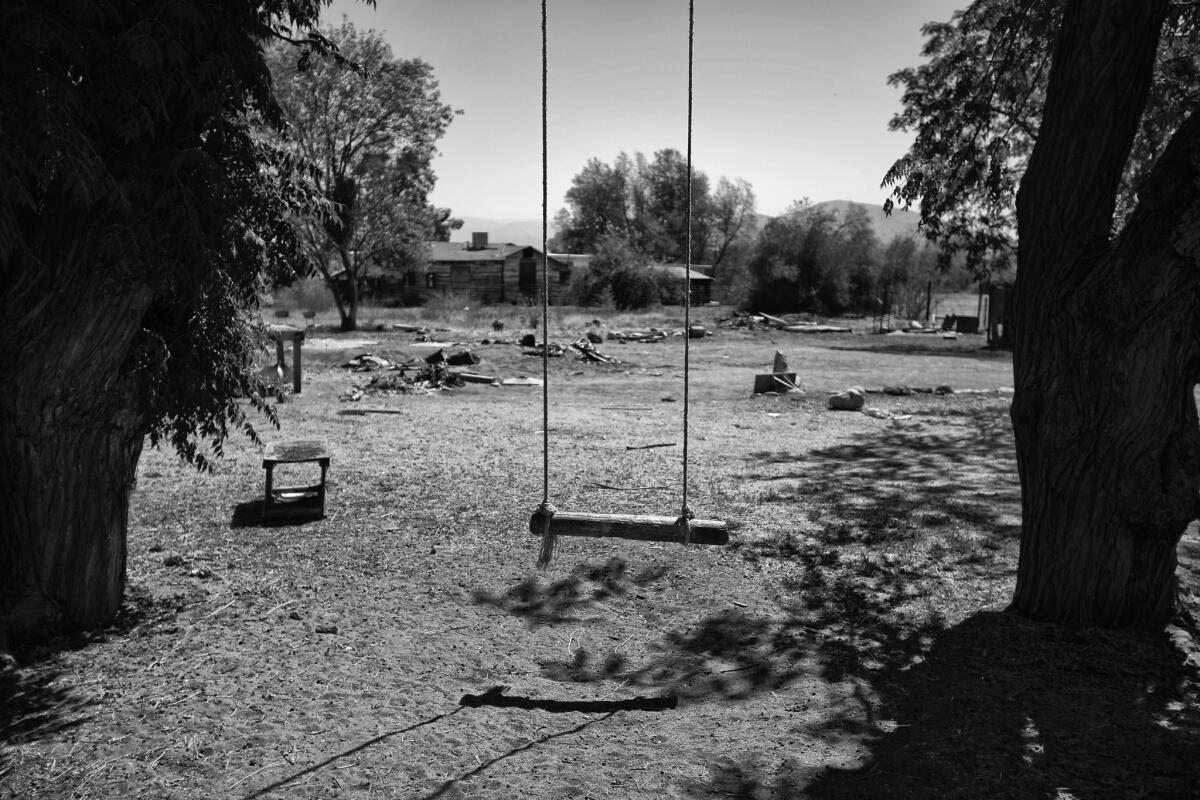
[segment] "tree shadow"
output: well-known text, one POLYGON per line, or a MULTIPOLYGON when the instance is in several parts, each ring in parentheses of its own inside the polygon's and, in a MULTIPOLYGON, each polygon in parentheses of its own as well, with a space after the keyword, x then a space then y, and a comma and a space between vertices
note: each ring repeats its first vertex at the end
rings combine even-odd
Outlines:
POLYGON ((14 641, 11 648, 13 664, 0 663, 0 778, 5 774, 6 759, 20 746, 76 727, 86 722, 103 700, 80 694, 74 686, 61 680, 68 673, 55 667, 54 657, 67 651, 80 650, 115 637, 125 637, 139 630, 144 635, 153 635, 159 626, 167 626, 188 603, 184 597, 155 598, 144 587, 134 584, 127 587, 124 599, 112 623, 104 629, 60 634, 46 638, 14 641))
MULTIPOLYGON (((924 657, 898 669, 896 664, 872 676, 874 722, 863 731, 870 752, 861 764, 850 768, 826 768, 805 787, 802 796, 824 800, 886 798, 1021 798, 1044 797, 1101 798, 1192 798, 1200 796, 1200 708, 1196 685, 1180 667, 1179 657, 1161 633, 1072 632, 1022 619, 1007 612, 981 612, 941 633, 924 657)), ((738 796, 757 799, 794 797, 794 774, 754 775, 743 765, 714 765, 710 786, 692 787, 692 797, 714 797, 711 786, 738 786, 738 796)), ((845 730, 837 716, 820 721, 821 730, 845 730)))
MULTIPOLYGON (((7 773, 7 763, 21 746, 75 727, 85 721, 96 701, 79 696, 71 688, 60 683, 60 672, 47 669, 27 670, 17 669, 0 670, 0 777, 7 773)), ((19 656, 22 649, 16 648, 19 656)))
POLYGON ((550 624, 580 620, 579 614, 597 601, 625 593, 631 588, 654 580, 662 574, 662 568, 651 568, 631 577, 624 559, 614 557, 601 564, 577 564, 565 578, 546 583, 539 575, 528 575, 501 595, 481 589, 474 590, 472 596, 476 603, 492 606, 537 624, 550 624))
MULTIPOLYGON (((892 425, 857 435, 838 445, 806 451, 778 450, 756 452, 747 457, 746 480, 767 486, 760 498, 763 504, 788 504, 816 541, 828 547, 852 545, 871 546, 908 541, 940 532, 949 534, 948 547, 968 529, 979 548, 996 550, 1018 538, 1020 494, 1010 422, 1002 405, 953 406, 936 411, 945 432, 929 433, 919 421, 892 425)), ((741 545, 751 557, 795 557, 798 545, 786 535, 773 541, 750 540, 741 545)))
POLYGON ((1011 352, 989 347, 982 339, 943 340, 939 334, 923 334, 898 337, 858 337, 852 342, 830 344, 827 349, 834 350, 909 355, 923 355, 964 358, 991 361, 1011 361, 1011 352))

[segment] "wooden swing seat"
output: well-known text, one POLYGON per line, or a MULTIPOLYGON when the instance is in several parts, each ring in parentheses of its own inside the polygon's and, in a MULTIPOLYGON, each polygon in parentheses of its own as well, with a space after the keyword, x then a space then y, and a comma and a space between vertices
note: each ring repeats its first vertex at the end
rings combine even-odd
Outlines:
MULTIPOLYGON (((550 516, 550 534, 557 536, 595 537, 678 543, 685 540, 677 517, 646 515, 600 514, 557 511, 550 516)), ((690 543, 705 545, 725 545, 729 542, 728 525, 725 521, 708 519, 692 519, 689 526, 691 532, 690 543)), ((544 533, 545 517, 541 512, 535 512, 530 519, 530 533, 540 536, 544 533)))

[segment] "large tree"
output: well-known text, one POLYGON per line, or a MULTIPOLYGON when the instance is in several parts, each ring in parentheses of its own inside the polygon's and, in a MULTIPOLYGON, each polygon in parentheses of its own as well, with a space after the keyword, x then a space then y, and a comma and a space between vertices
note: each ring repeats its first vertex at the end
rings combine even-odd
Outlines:
POLYGON ((340 27, 322 29, 321 34, 338 46, 337 57, 314 57, 280 41, 268 54, 277 97, 288 123, 284 143, 314 167, 313 185, 330 204, 324 213, 296 216, 309 262, 327 281, 337 302, 344 331, 356 329, 359 285, 368 265, 372 262, 401 271, 423 261, 426 242, 447 235, 453 224, 448 210, 432 208, 426 200, 436 178, 430 162, 455 112, 441 101, 431 65, 418 59, 395 59, 389 45, 373 30, 360 32, 347 20, 340 27), (356 67, 346 68, 347 59, 356 67))
POLYGON ((844 211, 814 205, 806 199, 794 203, 781 215, 770 220, 764 226, 750 256, 749 269, 753 284, 749 299, 752 307, 775 312, 796 310, 837 314, 853 309, 875 310, 875 278, 879 262, 880 246, 865 207, 851 202, 844 211))
POLYGON ((1185 528, 1200 513, 1200 432, 1194 391, 1200 372, 1200 116, 1194 110, 1183 119, 1151 170, 1137 187, 1137 200, 1120 231, 1113 233, 1117 200, 1152 83, 1159 40, 1168 16, 1169 0, 1072 0, 1065 5, 1050 72, 1041 126, 1017 197, 1018 253, 1015 305, 1015 396, 1012 410, 1022 488, 1022 544, 1014 607, 1029 616, 1077 625, 1120 625, 1163 621, 1175 610, 1176 547, 1185 528))
MULTIPOLYGON (((888 82, 903 89, 902 110, 890 122, 891 129, 915 133, 913 145, 889 170, 883 180, 894 191, 884 207, 918 205, 923 234, 939 248, 943 265, 960 261, 981 275, 1009 269, 1015 259, 1016 239, 1015 194, 1038 135, 1055 38, 1062 17, 1063 0, 976 0, 947 21, 924 25, 926 63, 892 73, 888 82)), ((1200 88, 1200 34, 1192 4, 1180 4, 1169 11, 1157 48, 1154 75, 1116 199, 1115 223, 1120 224, 1132 209, 1141 182, 1200 88)))
MULTIPOLYGON (((555 215, 559 232, 554 246, 570 252, 595 252, 601 242, 615 235, 624 239, 627 244, 653 261, 682 264, 687 249, 688 173, 686 159, 676 150, 668 148, 656 152, 649 161, 640 151, 632 156, 621 152, 611 166, 594 157, 575 175, 566 194, 567 207, 555 215)), ((721 178, 714 194, 706 175, 693 166, 691 186, 691 226, 692 264, 710 264, 719 275, 721 265, 732 257, 744 258, 747 243, 756 229, 755 197, 746 180, 721 178)))
POLYGON ((144 440, 167 442, 200 466, 231 430, 251 429, 238 396, 266 409, 251 363, 261 344, 254 300, 264 275, 279 274, 297 253, 288 215, 310 202, 290 163, 259 136, 257 119, 279 123, 261 43, 276 36, 303 39, 308 49, 325 47, 323 40, 294 33, 317 24, 320 0, 183 0, 139 2, 8 0, 0 8, 0 394, 0 632, 35 633, 100 626, 112 619, 124 593, 127 506, 144 440))
POLYGON ((1176 548, 1186 526, 1200 514, 1200 432, 1194 390, 1200 377, 1200 195, 1200 82, 1196 68, 1196 6, 1159 0, 978 0, 950 25, 927 28, 934 60, 921 71, 905 72, 907 121, 918 129, 917 145, 890 175, 901 201, 920 201, 928 229, 945 245, 972 248, 977 259, 1004 243, 994 235, 1015 221, 1018 261, 1014 308, 1015 429, 1023 508, 1021 551, 1013 608, 1032 617, 1080 626, 1160 623, 1176 609, 1176 548))

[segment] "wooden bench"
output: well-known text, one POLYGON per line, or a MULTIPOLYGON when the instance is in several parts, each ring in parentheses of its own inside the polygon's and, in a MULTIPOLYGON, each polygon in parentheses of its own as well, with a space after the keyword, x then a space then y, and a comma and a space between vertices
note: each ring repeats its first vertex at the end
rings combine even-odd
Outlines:
POLYGON ((326 443, 315 440, 274 441, 265 447, 262 462, 265 473, 265 496, 262 512, 263 519, 285 517, 323 517, 325 512, 326 481, 331 455, 326 443), (320 467, 320 483, 300 486, 274 487, 274 467, 284 463, 314 463, 320 467))

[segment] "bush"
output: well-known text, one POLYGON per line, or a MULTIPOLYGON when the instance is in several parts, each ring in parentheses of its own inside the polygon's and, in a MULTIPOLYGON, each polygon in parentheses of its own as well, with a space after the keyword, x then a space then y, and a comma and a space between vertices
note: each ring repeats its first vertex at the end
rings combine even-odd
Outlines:
POLYGON ((615 307, 620 310, 642 310, 660 305, 665 287, 661 275, 644 267, 636 266, 629 266, 614 271, 610 276, 609 285, 615 307))

